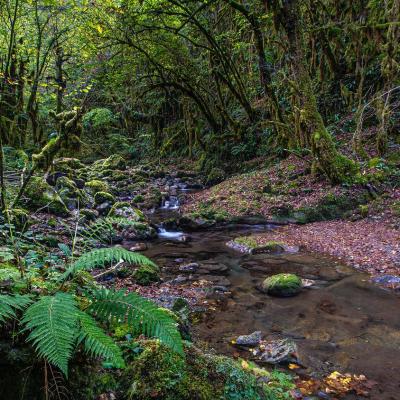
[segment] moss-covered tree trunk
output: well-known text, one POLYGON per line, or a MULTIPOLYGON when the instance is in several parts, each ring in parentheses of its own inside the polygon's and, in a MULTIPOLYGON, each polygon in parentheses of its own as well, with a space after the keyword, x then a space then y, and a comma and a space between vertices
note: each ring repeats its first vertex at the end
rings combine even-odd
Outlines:
POLYGON ((354 163, 339 153, 335 147, 334 143, 330 134, 327 130, 318 109, 304 49, 304 34, 303 30, 300 6, 298 0, 286 0, 274 7, 280 24, 283 28, 288 38, 288 46, 291 72, 293 83, 296 89, 295 104, 299 111, 295 129, 296 135, 296 142, 301 146, 305 146, 311 149, 314 158, 318 166, 328 177, 332 183, 338 183, 347 179, 349 175, 354 172, 355 168, 354 163))

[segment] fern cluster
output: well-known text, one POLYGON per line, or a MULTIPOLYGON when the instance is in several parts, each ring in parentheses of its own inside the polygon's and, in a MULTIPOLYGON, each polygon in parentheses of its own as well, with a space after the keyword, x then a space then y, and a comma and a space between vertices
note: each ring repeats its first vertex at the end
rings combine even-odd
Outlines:
POLYGON ((101 289, 92 293, 93 302, 88 309, 103 320, 116 321, 122 321, 128 324, 134 331, 138 331, 149 337, 156 337, 160 338, 162 342, 173 350, 183 355, 183 348, 181 338, 175 320, 171 318, 170 314, 151 301, 147 300, 133 292, 126 295, 123 291, 112 291, 105 289, 101 289))
POLYGON ((157 268, 157 266, 151 260, 139 253, 129 251, 121 247, 114 247, 110 248, 104 248, 96 249, 84 254, 75 261, 66 271, 63 275, 64 280, 76 272, 82 270, 91 270, 99 267, 103 267, 107 264, 114 262, 122 261, 137 265, 145 265, 157 268))
POLYGON ((90 356, 103 359, 121 369, 125 365, 121 349, 105 331, 98 324, 93 315, 99 320, 104 323, 112 321, 127 323, 132 332, 142 333, 149 337, 154 337, 158 338, 173 351, 183 355, 183 348, 181 339, 175 320, 165 311, 152 302, 143 298, 135 293, 126 294, 122 291, 102 289, 86 295, 91 303, 84 312, 80 309, 74 296, 70 293, 58 292, 52 296, 41 296, 35 303, 29 295, 0 295, 0 322, 17 317, 16 311, 25 311, 21 320, 22 332, 29 332, 27 341, 32 343, 39 356, 44 358, 57 367, 67 376, 68 372, 68 363, 78 346, 82 345, 85 352, 90 356))

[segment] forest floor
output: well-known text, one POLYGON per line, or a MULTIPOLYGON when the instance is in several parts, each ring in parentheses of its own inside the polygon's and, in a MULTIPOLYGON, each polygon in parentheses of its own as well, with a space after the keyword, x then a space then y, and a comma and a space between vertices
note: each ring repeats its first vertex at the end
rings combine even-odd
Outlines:
POLYGON ((392 277, 400 274, 400 189, 388 177, 392 173, 381 164, 367 165, 361 174, 371 177, 374 185, 361 184, 332 186, 325 180, 312 175, 307 161, 292 156, 272 167, 234 176, 204 191, 194 194, 184 208, 184 212, 203 217, 215 214, 225 216, 258 215, 273 223, 286 223, 270 232, 251 236, 261 246, 271 241, 280 241, 290 245, 300 246, 307 250, 337 257, 347 264, 366 272, 376 278, 379 283, 389 287, 400 287, 400 278, 392 277))

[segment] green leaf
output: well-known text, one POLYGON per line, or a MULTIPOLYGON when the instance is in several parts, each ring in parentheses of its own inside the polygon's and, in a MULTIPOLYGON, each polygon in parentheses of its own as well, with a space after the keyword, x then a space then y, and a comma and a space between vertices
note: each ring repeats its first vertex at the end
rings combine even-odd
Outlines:
POLYGON ((72 295, 60 292, 52 296, 43 296, 35 303, 30 306, 26 311, 22 320, 24 327, 23 331, 30 331, 28 341, 32 342, 34 347, 40 356, 46 359, 52 364, 56 366, 67 376, 68 374, 68 363, 75 347, 78 333, 78 326, 77 321, 79 310, 75 301, 72 295))
POLYGON ((80 312, 78 317, 80 324, 80 332, 78 338, 79 343, 83 342, 85 350, 90 356, 104 358, 105 362, 109 363, 118 368, 123 368, 125 365, 121 350, 111 337, 106 334, 97 324, 95 320, 89 315, 84 312, 80 312))
POLYGON ((88 311, 93 313, 97 316, 105 321, 113 321, 127 323, 133 331, 137 332, 139 331, 149 337, 157 337, 167 346, 179 354, 184 355, 182 340, 175 321, 166 310, 161 309, 154 303, 134 293, 125 294, 124 290, 114 291, 115 290, 100 289, 91 294, 92 303, 89 307, 88 311))

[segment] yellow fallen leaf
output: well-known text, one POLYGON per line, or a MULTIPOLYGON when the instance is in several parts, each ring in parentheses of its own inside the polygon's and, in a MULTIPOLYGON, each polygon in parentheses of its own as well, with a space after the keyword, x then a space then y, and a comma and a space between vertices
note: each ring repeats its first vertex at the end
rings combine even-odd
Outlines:
POLYGON ((290 368, 291 370, 300 368, 300 366, 296 364, 292 363, 291 362, 288 366, 289 370, 290 368))

